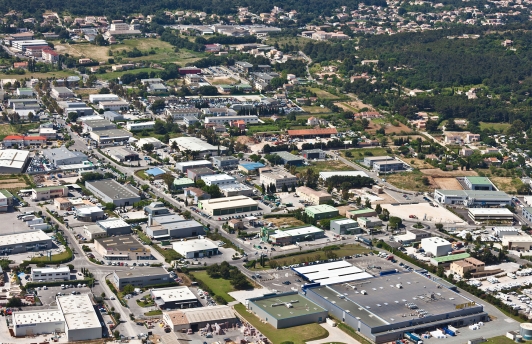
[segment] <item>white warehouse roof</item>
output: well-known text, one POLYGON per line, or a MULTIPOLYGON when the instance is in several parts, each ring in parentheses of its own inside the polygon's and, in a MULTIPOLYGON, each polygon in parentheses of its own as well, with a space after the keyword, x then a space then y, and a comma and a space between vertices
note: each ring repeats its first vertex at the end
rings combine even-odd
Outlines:
POLYGON ((298 274, 302 275, 307 279, 312 282, 320 283, 322 285, 330 285, 332 284, 349 282, 373 277, 372 275, 353 265, 345 261, 337 261, 329 263, 311 265, 303 267, 293 268, 298 274))
POLYGON ((57 296, 57 303, 59 308, 63 313, 69 330, 97 328, 101 328, 101 325, 90 298, 88 294, 83 294, 79 295, 75 295, 57 296))
POLYGON ((173 249, 181 255, 186 257, 188 252, 194 252, 206 250, 215 249, 219 247, 211 241, 207 239, 195 239, 193 240, 182 241, 172 242, 173 249))
POLYGON ((159 299, 158 298, 162 299, 165 303, 169 302, 173 302, 185 300, 189 300, 198 299, 195 295, 188 287, 184 286, 180 286, 176 287, 173 287, 157 289, 152 290, 151 293, 155 299, 159 299))

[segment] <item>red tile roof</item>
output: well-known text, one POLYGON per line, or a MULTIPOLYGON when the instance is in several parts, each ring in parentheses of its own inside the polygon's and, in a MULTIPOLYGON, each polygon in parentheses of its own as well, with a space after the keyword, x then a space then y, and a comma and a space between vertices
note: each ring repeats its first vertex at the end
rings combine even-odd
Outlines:
POLYGON ((23 140, 24 138, 23 136, 15 135, 9 135, 4 138, 4 141, 9 140, 23 140))
POLYGON ((321 129, 312 129, 292 130, 288 130, 288 135, 292 136, 296 136, 317 135, 326 135, 337 134, 337 130, 334 128, 325 128, 321 129))

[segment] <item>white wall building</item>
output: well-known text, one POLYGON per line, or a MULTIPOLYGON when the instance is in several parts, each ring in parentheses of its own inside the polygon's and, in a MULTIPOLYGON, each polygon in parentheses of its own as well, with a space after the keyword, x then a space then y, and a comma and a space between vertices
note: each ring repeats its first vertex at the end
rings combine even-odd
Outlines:
POLYGON ((206 239, 195 239, 197 240, 178 241, 173 243, 173 249, 184 257, 188 259, 195 258, 199 258, 208 256, 217 255, 219 252, 218 246, 210 240, 206 239))
POLYGON ((113 94, 93 94, 89 95, 89 102, 95 104, 96 104, 103 101, 119 101, 120 99, 117 95, 113 94))
POLYGON ((249 116, 225 116, 209 117, 205 117, 204 121, 206 125, 212 123, 217 124, 223 124, 230 123, 236 121, 242 120, 243 121, 247 124, 251 124, 258 123, 258 117, 253 115, 249 116))
POLYGON ((57 297, 57 304, 65 319, 65 334, 66 332, 68 342, 83 340, 90 340, 102 338, 102 327, 90 298, 89 294, 83 294, 79 295, 70 295, 57 297))
POLYGON ((12 315, 13 330, 16 337, 32 336, 44 334, 49 334, 53 332, 61 333, 65 332, 65 320, 63 314, 60 310, 33 310, 29 311, 14 312, 12 315))
POLYGON ((138 123, 128 122, 126 125, 126 129, 129 131, 135 131, 150 130, 154 128, 155 122, 153 121, 150 121, 146 122, 142 122, 138 123))
POLYGON ((61 267, 56 267, 36 268, 32 268, 31 273, 31 277, 33 282, 48 281, 62 281, 60 280, 66 281, 70 280, 70 269, 66 266, 61 267))
POLYGON ((209 186, 214 185, 226 185, 235 183, 235 178, 226 174, 216 174, 212 175, 206 175, 201 177, 201 178, 205 183, 205 184, 209 186))
POLYGON ((443 238, 439 237, 432 237, 428 238, 423 238, 421 241, 421 246, 425 251, 426 253, 430 253, 433 257, 437 257, 446 255, 452 251, 452 247, 451 243, 447 240, 443 238))

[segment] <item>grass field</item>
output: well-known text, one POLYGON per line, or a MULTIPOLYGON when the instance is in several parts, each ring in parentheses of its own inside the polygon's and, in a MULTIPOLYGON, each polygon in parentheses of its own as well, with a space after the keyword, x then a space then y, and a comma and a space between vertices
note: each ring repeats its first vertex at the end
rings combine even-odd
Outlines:
POLYGON ((328 92, 320 89, 318 88, 310 88, 310 91, 314 93, 315 93, 318 98, 335 100, 338 99, 339 99, 339 97, 328 92))
POLYGON ((210 287, 214 294, 222 297, 225 301, 230 302, 235 300, 227 293, 235 290, 231 284, 229 280, 221 279, 214 279, 209 276, 206 271, 196 271, 191 273, 196 279, 200 280, 210 287))
POLYGON ((0 125, 0 139, 3 140, 6 136, 14 134, 22 134, 27 133, 28 130, 35 129, 39 127, 39 123, 29 123, 27 124, 4 124, 0 125))
POLYGON ((495 337, 487 339, 486 343, 491 344, 514 344, 515 342, 505 336, 499 336, 495 337))
POLYGON ((174 51, 174 47, 168 43, 155 38, 140 38, 125 40, 120 44, 109 46, 96 46, 88 43, 74 44, 56 44, 55 47, 58 52, 63 53, 68 53, 75 57, 79 57, 90 58, 96 61, 105 62, 110 58, 114 58, 116 62, 117 57, 122 57, 122 62, 130 61, 134 62, 143 61, 149 61, 162 63, 167 62, 177 63, 183 65, 189 62, 193 62, 203 57, 205 53, 194 52, 182 49, 177 52, 174 51), (152 50, 156 53, 132 58, 118 53, 124 51, 130 51, 136 48, 143 52, 152 50), (109 51, 112 51, 112 56, 109 55, 109 51))
POLYGON ((490 179, 500 191, 503 191, 507 193, 516 194, 517 192, 517 188, 523 184, 523 183, 520 178, 502 177, 490 177, 490 179))
POLYGON ((21 75, 11 75, 0 73, 0 79, 17 79, 19 80, 25 78, 37 78, 35 79, 44 78, 55 78, 59 79, 69 77, 67 76, 77 75, 75 72, 71 71, 56 71, 47 73, 35 72, 26 72, 25 74, 21 75))
POLYGON ((253 134, 259 132, 269 132, 280 131, 278 126, 274 124, 265 124, 263 125, 252 125, 248 126, 246 133, 249 134, 253 134))
MULTIPOLYGON (((385 148, 379 147, 375 147, 377 148, 364 148, 352 149, 348 150, 352 155, 352 159, 356 160, 360 160, 364 158, 364 156, 379 156, 388 155, 385 148)), ((345 151, 342 151, 342 154, 345 158, 345 151)))
MULTIPOLYGON (((282 258, 274 259, 279 265, 283 266, 310 261, 326 259, 325 253, 322 251, 313 252, 300 254, 293 256, 282 258)), ((342 257, 357 254, 361 254, 369 252, 370 250, 360 245, 356 244, 347 245, 341 246, 339 250, 335 250, 333 251, 338 257, 342 257)))
POLYGON ((490 128, 495 130, 498 131, 505 131, 512 125, 508 123, 494 123, 480 122, 480 129, 482 130, 490 128))
POLYGON ((136 74, 142 72, 156 72, 160 71, 159 69, 149 68, 141 68, 137 69, 122 71, 117 71, 109 72, 102 74, 98 74, 98 79, 109 80, 115 79, 122 76, 122 75, 127 73, 130 74, 136 74))
POLYGON ((390 174, 385 177, 387 182, 399 188, 413 191, 424 192, 432 190, 430 185, 424 185, 422 179, 424 175, 420 172, 403 172, 401 173, 390 174))
POLYGON ((320 114, 331 114, 331 112, 328 108, 324 107, 316 106, 312 105, 314 106, 301 106, 301 107, 304 111, 309 113, 313 115, 320 114))
POLYGON ((323 161, 309 162, 312 164, 309 166, 301 166, 297 167, 296 171, 301 172, 305 171, 309 168, 312 168, 316 173, 328 171, 349 171, 354 169, 349 166, 338 160, 327 160, 323 161))
POLYGON ((316 323, 292 327, 284 329, 276 329, 271 325, 267 323, 263 323, 259 318, 247 311, 244 305, 239 304, 234 306, 235 310, 253 326, 270 340, 274 344, 279 344, 283 342, 292 342, 295 344, 303 344, 309 341, 325 338, 328 336, 328 332, 322 327, 316 323))

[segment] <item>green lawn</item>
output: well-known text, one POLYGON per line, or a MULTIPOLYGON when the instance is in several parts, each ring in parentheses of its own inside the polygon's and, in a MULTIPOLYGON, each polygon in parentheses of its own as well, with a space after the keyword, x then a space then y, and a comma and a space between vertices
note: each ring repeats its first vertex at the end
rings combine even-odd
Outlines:
MULTIPOLYGON (((309 113, 313 115, 313 117, 318 117, 315 115, 320 114, 331 114, 331 110, 326 107, 324 107, 313 105, 309 105, 311 106, 301 106, 301 107, 304 111, 309 113)), ((310 117, 310 115, 307 116, 310 117)))
POLYGON ((277 125, 273 124, 266 124, 262 125, 252 125, 248 126, 247 130, 247 134, 252 134, 260 132, 267 132, 280 131, 279 127, 277 125))
POLYGON ((28 132, 29 130, 39 128, 39 123, 29 123, 27 124, 4 124, 0 125, 0 139, 2 139, 3 140, 6 136, 14 134, 24 134, 28 132))
MULTIPOLYGON (((305 253, 298 255, 282 258, 274 259, 279 265, 284 266, 292 264, 296 264, 309 261, 314 261, 319 260, 326 259, 325 253, 322 251, 315 252, 305 253)), ((371 251, 361 245, 355 244, 341 246, 340 250, 332 250, 338 257, 350 256, 350 255, 367 253, 371 251)))
POLYGON ((244 305, 239 304, 234 306, 235 310, 253 326, 270 340, 274 344, 279 344, 287 341, 292 342, 295 344, 303 344, 309 341, 325 338, 328 336, 328 332, 322 327, 316 323, 292 327, 284 329, 276 329, 271 325, 267 323, 263 323, 259 318, 247 311, 244 305))
POLYGON ((159 69, 149 68, 140 68, 138 69, 129 70, 123 71, 117 71, 109 72, 102 74, 98 74, 96 75, 98 79, 108 80, 115 79, 122 76, 122 75, 127 73, 130 74, 137 74, 141 72, 157 72, 161 71, 159 69))
MULTIPOLYGON (((374 148, 367 148, 350 149, 349 151, 352 155, 352 159, 357 160, 361 160, 366 156, 379 156, 390 155, 386 152, 386 148, 378 147, 374 148)), ((345 157, 345 150, 344 152, 343 150, 341 154, 345 157)))
POLYGON ((310 88, 310 91, 315 93, 318 98, 336 100, 334 99, 339 99, 339 97, 330 93, 319 88, 310 88))
POLYGON ((310 166, 300 166, 295 169, 298 172, 306 171, 308 168, 312 168, 316 173, 328 171, 350 171, 355 169, 349 166, 338 160, 325 160, 327 161, 322 161, 310 162, 310 166))
POLYGON ((491 344, 514 344, 515 342, 505 336, 501 335, 502 336, 499 336, 487 339, 486 343, 491 344))
POLYGON ((145 316, 149 316, 160 315, 162 314, 162 310, 154 310, 144 313, 145 316))
POLYGON ((157 250, 160 254, 164 256, 166 262, 169 263, 172 261, 177 260, 183 258, 180 254, 175 251, 170 247, 166 248, 167 249, 163 248, 156 244, 155 243, 152 247, 157 250))
POLYGON ((480 129, 483 130, 490 128, 499 131, 506 131, 511 125, 512 124, 506 123, 494 123, 480 122, 480 129))
POLYGON ((223 298, 227 303, 235 300, 227 293, 230 292, 235 291, 229 280, 227 280, 220 278, 216 279, 212 278, 208 275, 206 271, 196 271, 191 273, 196 279, 200 280, 208 286, 209 286, 214 294, 219 296, 223 298))
MULTIPOLYGON (((164 142, 164 139, 165 135, 163 134, 157 134, 152 130, 146 130, 147 136, 143 136, 144 131, 134 132, 134 137, 138 139, 145 137, 153 137, 159 139, 159 140, 164 142)), ((171 133, 168 133, 170 139, 179 137, 183 136, 183 133, 169 132, 171 133)))

